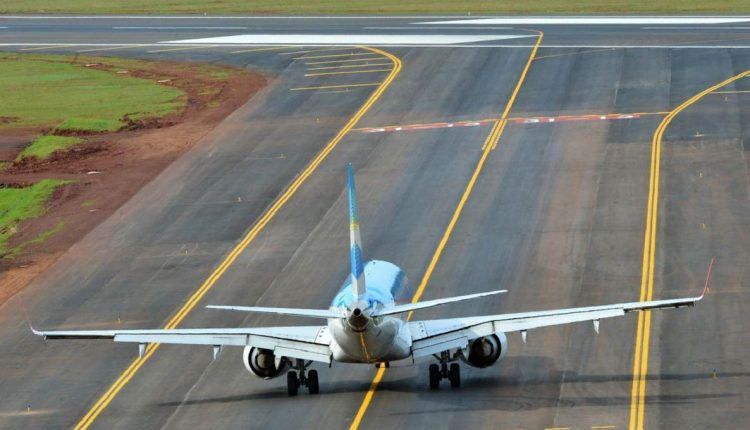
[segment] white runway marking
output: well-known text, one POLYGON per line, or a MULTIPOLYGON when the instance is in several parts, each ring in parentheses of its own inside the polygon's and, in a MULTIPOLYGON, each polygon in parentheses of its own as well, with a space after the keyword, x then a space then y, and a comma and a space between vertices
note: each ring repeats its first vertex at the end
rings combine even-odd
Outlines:
POLYGON ((160 27, 152 26, 121 26, 117 27, 111 27, 115 30, 245 30, 249 27, 199 27, 194 26, 190 27, 182 26, 165 27, 161 26, 160 27))
POLYGON ((750 22, 750 17, 691 17, 684 17, 516 17, 500 18, 468 19, 449 21, 418 22, 413 24, 436 24, 443 25, 447 24, 498 25, 613 25, 621 24, 630 25, 688 24, 713 24, 750 22))
POLYGON ((513 27, 485 26, 438 26, 434 25, 426 26, 420 26, 414 25, 412 26, 381 26, 363 27, 364 29, 381 30, 408 30, 425 29, 434 30, 439 29, 460 30, 464 29, 479 30, 512 30, 513 27))
POLYGON ((533 35, 391 35, 376 34, 368 35, 342 34, 247 34, 231 36, 169 41, 162 43, 179 44, 183 43, 190 44, 200 43, 217 44, 257 44, 261 45, 274 44, 315 45, 373 45, 377 46, 388 45, 412 45, 416 46, 427 45, 446 45, 534 37, 533 35))

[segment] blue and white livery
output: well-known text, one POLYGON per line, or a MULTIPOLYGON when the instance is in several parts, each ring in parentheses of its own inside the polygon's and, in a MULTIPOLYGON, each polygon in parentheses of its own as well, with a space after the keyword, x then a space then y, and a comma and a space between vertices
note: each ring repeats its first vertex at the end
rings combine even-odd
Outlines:
POLYGON ((692 306, 704 296, 708 286, 711 268, 702 294, 698 297, 530 312, 407 322, 403 315, 416 310, 507 292, 502 290, 420 302, 404 302, 409 296, 407 277, 399 267, 386 261, 374 260, 364 263, 353 169, 350 164, 347 168, 348 184, 351 271, 328 309, 308 309, 231 306, 206 306, 210 308, 249 312, 260 312, 325 319, 326 325, 258 328, 234 328, 131 330, 31 331, 48 339, 108 338, 118 342, 137 342, 142 356, 148 343, 209 345, 214 347, 214 357, 226 346, 244 347, 243 362, 248 371, 262 378, 269 379, 286 375, 288 395, 296 395, 300 386, 306 386, 311 394, 319 393, 318 372, 309 368, 314 361, 330 365, 334 362, 361 363, 388 366, 391 361, 431 358, 437 361, 429 366, 430 389, 438 389, 441 379, 448 379, 452 387, 460 387, 460 361, 474 367, 489 367, 507 354, 507 332, 520 332, 525 343, 528 329, 585 321, 592 321, 598 334, 600 319, 619 316, 635 311, 692 306))

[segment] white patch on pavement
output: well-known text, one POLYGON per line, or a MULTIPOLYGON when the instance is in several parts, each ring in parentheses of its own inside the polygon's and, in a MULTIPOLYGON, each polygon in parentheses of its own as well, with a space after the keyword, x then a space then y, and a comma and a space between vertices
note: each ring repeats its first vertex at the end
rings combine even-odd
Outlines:
POLYGON ((611 25, 615 24, 634 25, 692 24, 717 24, 750 22, 750 17, 691 17, 684 17, 515 17, 499 18, 471 19, 444 21, 419 22, 414 24, 459 24, 464 25, 468 24, 477 25, 541 25, 545 24, 556 25, 611 25))
POLYGON ((241 35, 170 41, 160 43, 179 44, 242 44, 251 45, 255 44, 262 45, 274 44, 295 45, 447 45, 467 43, 514 39, 518 38, 535 37, 535 35, 411 35, 377 34, 367 35, 359 34, 355 35, 349 34, 248 34, 241 35))

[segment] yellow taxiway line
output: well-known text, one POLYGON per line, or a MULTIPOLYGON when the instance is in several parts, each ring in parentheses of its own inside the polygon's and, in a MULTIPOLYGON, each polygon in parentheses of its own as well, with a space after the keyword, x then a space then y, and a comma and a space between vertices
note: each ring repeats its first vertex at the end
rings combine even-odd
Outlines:
MULTIPOLYGON (((499 141, 507 122, 508 115, 524 82, 529 69, 543 38, 543 33, 538 31, 538 37, 535 45, 519 78, 515 88, 507 103, 500 119, 496 121, 490 133, 485 140, 482 154, 447 227, 420 283, 411 301, 415 303, 419 301, 426 288, 434 270, 469 198, 473 190, 478 178, 491 151, 499 141)), ((385 372, 386 367, 379 367, 349 429, 354 430, 358 429, 385 372)), ((411 311, 407 316, 408 321, 413 315, 411 311)))
MULTIPOLYGON (((249 231, 216 268, 167 323, 164 329, 173 329, 177 327, 241 254, 308 178, 383 94, 399 73, 401 69, 401 60, 388 52, 375 48, 361 47, 392 60, 393 68, 390 73, 346 124, 326 146, 316 155, 287 188, 262 215, 249 231)), ((81 430, 89 428, 95 420, 139 370, 153 355, 159 347, 158 342, 147 346, 144 356, 134 359, 131 363, 94 405, 76 425, 75 430, 81 430)))
MULTIPOLYGON (((674 118, 684 110, 705 96, 737 80, 750 75, 750 69, 723 81, 708 88, 693 96, 671 111, 661 122, 654 133, 652 140, 649 187, 643 250, 642 277, 640 296, 640 301, 651 301, 653 296, 655 248, 657 229, 660 180, 660 167, 661 149, 664 131, 674 118)), ((651 317, 650 311, 639 312, 636 332, 631 399, 629 430, 642 430, 644 421, 646 378, 648 370, 648 363, 651 317)))

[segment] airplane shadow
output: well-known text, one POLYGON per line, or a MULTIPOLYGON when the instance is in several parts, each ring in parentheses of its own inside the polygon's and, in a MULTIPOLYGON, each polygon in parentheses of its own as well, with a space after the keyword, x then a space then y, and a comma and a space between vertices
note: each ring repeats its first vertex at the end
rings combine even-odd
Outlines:
MULTIPOLYGON (((475 410, 527 410, 562 407, 631 405, 631 395, 613 396, 567 396, 561 399, 558 394, 561 384, 595 384, 632 381, 632 374, 579 374, 574 371, 562 371, 554 367, 554 361, 548 357, 509 357, 498 366, 487 369, 470 369, 464 366, 464 376, 461 389, 462 399, 474 398, 470 405, 463 401, 459 409, 441 406, 440 412, 475 410), (528 387, 536 387, 540 395, 529 395, 528 387)), ((448 389, 446 383, 440 391, 429 391, 426 380, 426 364, 414 367, 412 376, 398 378, 398 374, 385 377, 378 387, 380 393, 406 393, 418 396, 422 401, 455 404, 455 391, 448 389)), ((158 404, 164 407, 286 399, 286 390, 277 388, 257 391, 245 394, 165 402, 158 404)), ((737 397, 739 393, 720 393, 704 394, 675 394, 645 396, 645 404, 690 404, 701 400, 737 397)), ((321 396, 366 392, 371 381, 321 381, 321 396)), ((646 375, 648 381, 697 381, 714 379, 709 370, 705 372, 672 374, 668 373, 646 375)), ((719 378, 746 378, 750 376, 750 372, 719 373, 719 378)), ((414 410, 400 415, 410 415, 424 413, 435 413, 431 407, 429 411, 414 410)), ((304 397, 304 388, 299 394, 304 397)))

